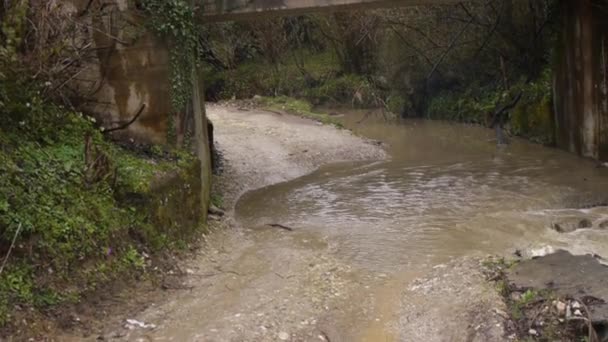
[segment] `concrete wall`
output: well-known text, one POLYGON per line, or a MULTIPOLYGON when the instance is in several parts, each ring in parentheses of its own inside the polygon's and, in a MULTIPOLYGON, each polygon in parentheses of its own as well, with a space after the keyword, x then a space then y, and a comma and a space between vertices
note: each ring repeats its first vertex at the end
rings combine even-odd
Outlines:
POLYGON ((409 6, 436 4, 454 4, 460 2, 455 0, 196 0, 198 3, 200 14, 199 16, 203 22, 217 21, 248 20, 259 18, 262 16, 285 15, 296 15, 313 12, 324 11, 335 11, 386 7, 409 6))
POLYGON ((608 61, 608 15, 596 6, 601 2, 592 0, 562 0, 562 34, 558 45, 555 71, 554 96, 555 105, 556 141, 558 146, 581 155, 605 161, 608 160, 608 77, 607 73, 608 61))
POLYGON ((140 142, 161 144, 166 142, 171 103, 169 95, 169 80, 168 55, 166 47, 150 33, 143 30, 140 18, 131 13, 128 0, 119 0, 107 1, 102 8, 95 0, 91 6, 88 0, 70 0, 74 7, 74 15, 87 29, 82 31, 83 39, 90 43, 96 54, 88 58, 83 70, 75 81, 80 93, 87 100, 83 105, 85 112, 94 114, 104 127, 113 127, 121 123, 127 122, 144 106, 144 110, 138 119, 126 130, 117 131, 115 135, 140 142))
POLYGON ((167 46, 151 33, 146 31, 141 18, 131 7, 134 2, 126 0, 110 0, 103 2, 84 0, 71 0, 69 9, 75 19, 81 21, 82 33, 80 39, 86 44, 90 44, 94 55, 87 59, 73 85, 84 99, 82 106, 88 114, 93 114, 102 126, 110 128, 129 121, 143 108, 137 120, 126 129, 112 132, 114 138, 127 140, 136 144, 166 144, 168 135, 169 121, 173 120, 178 141, 183 140, 183 134, 188 130, 184 128, 185 122, 192 126, 190 131, 194 134, 194 145, 200 160, 200 182, 192 185, 200 188, 202 216, 206 218, 211 186, 211 166, 206 117, 201 80, 193 73, 197 84, 193 103, 188 114, 197 116, 185 121, 186 113, 173 113, 170 96, 169 59, 167 46))

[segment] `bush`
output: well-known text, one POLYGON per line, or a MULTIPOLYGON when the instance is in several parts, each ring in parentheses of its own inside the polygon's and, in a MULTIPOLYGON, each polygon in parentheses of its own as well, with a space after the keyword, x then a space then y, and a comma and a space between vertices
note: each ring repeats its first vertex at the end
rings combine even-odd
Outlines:
POLYGON ((494 112, 497 104, 506 102, 515 97, 518 93, 522 92, 522 97, 516 106, 511 111, 507 128, 512 134, 524 137, 536 142, 548 145, 554 144, 554 124, 551 95, 551 75, 550 70, 546 70, 539 79, 526 84, 523 80, 514 85, 508 93, 503 92, 489 88, 481 89, 472 86, 461 92, 443 92, 431 99, 428 107, 426 116, 431 119, 438 119, 480 124, 487 124, 486 119, 487 115, 494 112))

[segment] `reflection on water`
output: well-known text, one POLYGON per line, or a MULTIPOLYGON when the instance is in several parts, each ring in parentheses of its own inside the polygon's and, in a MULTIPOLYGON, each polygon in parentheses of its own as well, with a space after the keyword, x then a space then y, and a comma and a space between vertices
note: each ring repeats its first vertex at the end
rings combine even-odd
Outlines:
POLYGON ((576 253, 593 252, 608 257, 608 230, 593 229, 566 234, 559 234, 550 229, 551 224, 571 216, 588 218, 597 223, 608 218, 608 208, 576 209, 582 206, 608 200, 608 175, 606 170, 596 168, 594 163, 563 152, 516 140, 508 148, 497 150, 492 131, 477 127, 425 121, 407 121, 399 125, 390 125, 378 121, 357 125, 348 121, 352 116, 345 119, 346 125, 361 134, 388 143, 392 159, 388 161, 364 163, 346 163, 330 165, 302 178, 249 193, 240 200, 237 206, 237 218, 248 226, 261 226, 268 223, 282 223, 301 230, 310 230, 329 236, 340 257, 355 265, 372 270, 387 272, 439 263, 456 256, 484 253, 508 253, 514 250, 548 245, 567 248, 576 253))

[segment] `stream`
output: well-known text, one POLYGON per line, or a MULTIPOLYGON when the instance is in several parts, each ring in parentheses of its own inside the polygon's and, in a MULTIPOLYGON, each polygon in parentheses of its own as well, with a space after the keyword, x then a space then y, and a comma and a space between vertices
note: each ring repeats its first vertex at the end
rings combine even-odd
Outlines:
POLYGON ((295 180, 251 192, 242 197, 236 208, 237 218, 244 226, 258 226, 271 222, 330 236, 337 247, 337 254, 346 262, 371 271, 389 273, 424 269, 463 255, 509 254, 517 249, 531 251, 547 246, 569 249, 574 253, 592 253, 608 256, 608 231, 590 229, 561 235, 552 229, 552 224, 579 217, 599 223, 608 218, 607 208, 583 209, 608 200, 608 180, 606 170, 597 168, 594 163, 555 149, 547 148, 517 139, 506 148, 497 148, 492 131, 480 127, 431 121, 407 120, 398 125, 389 125, 379 119, 359 125, 346 117, 344 123, 358 134, 383 141, 389 145, 390 161, 363 163, 340 163, 326 166, 311 174, 295 180))
POLYGON ((393 124, 373 116, 358 124, 365 112, 347 112, 339 118, 355 134, 288 115, 210 105, 207 112, 215 124, 217 141, 225 157, 226 173, 222 176, 229 213, 222 226, 208 236, 201 255, 182 267, 191 275, 179 286, 190 289, 165 296, 133 318, 156 326, 152 329, 108 330, 109 340, 200 341, 380 341, 508 341, 503 330, 505 305, 493 285, 487 282, 480 270, 480 261, 488 255, 533 256, 564 248, 575 254, 593 253, 608 257, 608 229, 608 207, 608 170, 571 154, 514 138, 509 146, 497 148, 493 131, 481 127, 433 121, 408 120, 393 124), (592 223, 590 228, 561 234, 553 229, 554 225, 578 224, 582 219, 592 223), (360 137, 381 141, 386 151, 360 137))

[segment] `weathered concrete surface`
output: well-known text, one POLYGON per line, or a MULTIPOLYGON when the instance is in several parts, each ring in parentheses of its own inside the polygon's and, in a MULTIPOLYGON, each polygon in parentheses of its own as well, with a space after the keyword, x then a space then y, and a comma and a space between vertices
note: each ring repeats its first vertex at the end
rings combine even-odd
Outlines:
POLYGON ((593 321, 599 323, 608 323, 608 267, 601 264, 599 260, 590 255, 580 255, 574 256, 565 250, 560 250, 555 253, 542 257, 521 262, 509 270, 507 276, 510 283, 519 289, 549 289, 555 291, 559 296, 572 298, 584 302, 591 297, 599 299, 601 301, 591 301, 587 304, 590 311, 590 316, 593 321))
POLYGON ((199 0, 200 18, 205 22, 257 19, 262 15, 298 15, 312 12, 325 11, 337 11, 386 7, 410 6, 440 4, 458 3, 460 1, 452 0, 199 0))
POLYGON ((137 142, 162 144, 166 142, 171 110, 171 103, 169 93, 169 61, 167 49, 152 33, 143 31, 141 18, 135 15, 127 0, 112 0, 103 4, 81 0, 70 0, 72 17, 84 27, 81 39, 89 44, 94 54, 84 61, 83 69, 74 81, 74 87, 86 101, 82 104, 86 113, 95 115, 102 126, 109 128, 130 120, 143 108, 142 112, 138 119, 126 129, 114 132, 116 136, 127 139, 133 139, 137 142))
POLYGON ((595 0, 561 1, 562 21, 562 34, 558 49, 555 70, 554 96, 556 117, 556 142, 560 147, 587 157, 603 160, 608 160, 608 49, 608 15, 605 4, 595 0))
POLYGON ((80 39, 88 45, 96 53, 83 61, 83 69, 73 81, 73 86, 84 100, 82 106, 86 113, 95 116, 102 127, 111 128, 130 121, 136 115, 140 113, 137 119, 125 129, 110 133, 115 138, 130 141, 137 144, 164 144, 168 142, 169 133, 173 133, 177 142, 182 142, 187 131, 194 133, 194 143, 200 162, 200 178, 201 210, 201 217, 205 220, 211 184, 211 161, 207 128, 202 80, 198 77, 197 72, 193 71, 194 84, 192 104, 188 112, 174 113, 170 95, 170 66, 167 46, 153 34, 144 29, 144 19, 138 13, 133 2, 125 0, 114 0, 103 2, 83 0, 70 0, 62 7, 83 27, 80 39))

